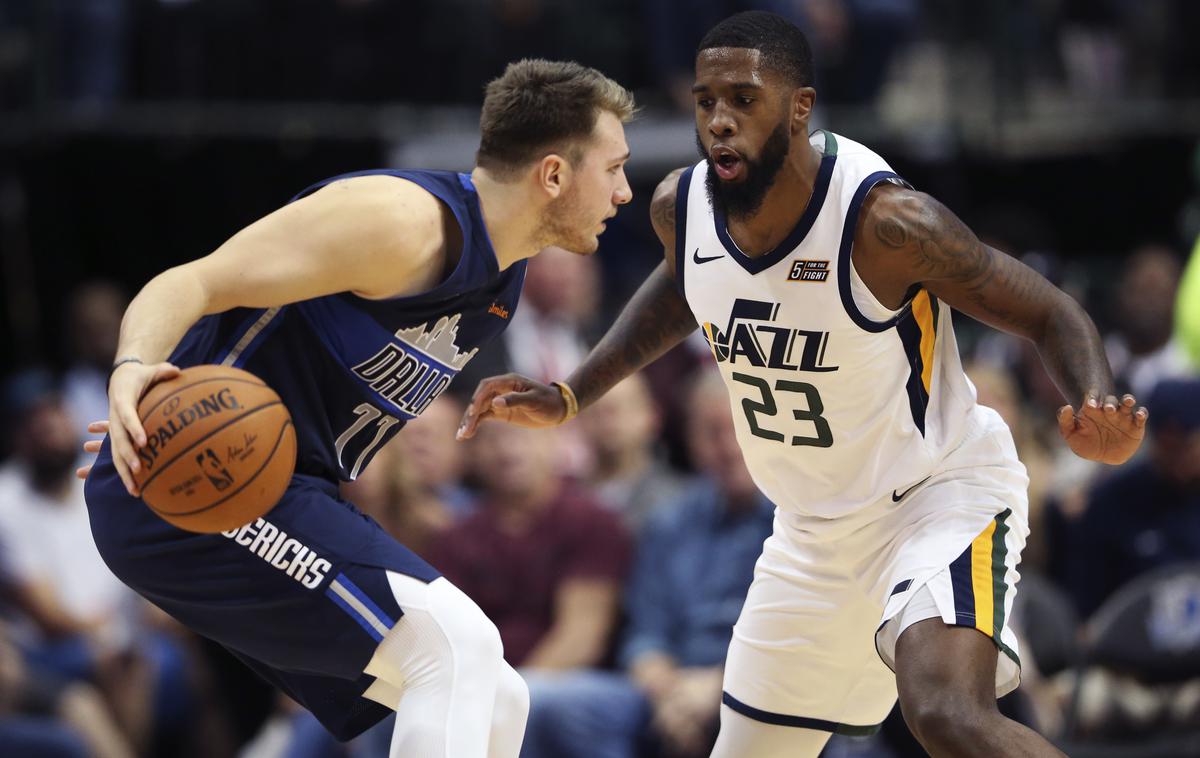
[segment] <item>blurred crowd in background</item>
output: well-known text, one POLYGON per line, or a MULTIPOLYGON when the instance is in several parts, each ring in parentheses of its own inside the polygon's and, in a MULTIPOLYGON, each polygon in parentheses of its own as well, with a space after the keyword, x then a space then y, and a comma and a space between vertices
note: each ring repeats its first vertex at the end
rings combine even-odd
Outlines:
MULTIPOLYGON (((1083 302, 1102 329, 1118 385, 1151 408, 1150 435, 1138 458, 1119 468, 1099 468, 1072 456, 1056 437, 1055 410, 1063 403, 1030 345, 956 317, 959 344, 980 400, 1005 416, 1029 473, 1031 527, 1014 618, 1022 636, 1023 684, 1001 707, 1081 755, 1200 755, 1200 235, 1200 45, 1200 3, 1178 0, 778 0, 752 3, 715 0, 442 0, 0 0, 0 281, 3 285, 0 498, 0 755, 368 758, 388 754, 389 722, 343 746, 216 645, 192 635, 119 584, 94 551, 76 468, 87 422, 107 416, 105 383, 126 301, 157 270, 203 253, 321 176, 378 165, 405 143, 438 136, 428 113, 467 133, 484 84, 514 58, 539 55, 593 64, 635 90, 646 111, 632 131, 688 118, 691 53, 704 30, 729 13, 754 5, 791 16, 810 33, 816 53, 821 124, 868 142, 961 215, 990 243, 1019 257, 1083 302), (235 111, 215 131, 206 104, 331 103, 342 110, 235 111), (397 103, 423 119, 384 135, 355 130, 364 117, 397 103), (976 121, 1024 128, 981 142, 976 121), (198 105, 186 114, 134 107, 172 102, 198 105)), ((466 444, 453 439, 466 400, 479 378, 511 369, 542 380, 562 379, 577 365, 658 255, 644 206, 666 157, 641 154, 632 138, 635 203, 620 214, 592 259, 550 249, 531 262, 520 306, 503 338, 474 358, 452 389, 405 429, 344 494, 476 600, 499 627, 508 659, 531 685, 527 756, 706 756, 715 734, 724 654, 774 509, 753 486, 737 448, 727 396, 699 334, 559 429, 537 432, 490 424, 466 444)), ((895 713, 875 738, 834 738, 826 756, 922 756, 895 713)), ((671 153, 694 161, 688 130, 671 153)))
POLYGON ((51 0, 38 2, 11 0, 0 6, 0 28, 8 37, 0 64, 5 100, 25 104, 62 100, 98 106, 128 100, 182 99, 443 103, 480 101, 482 84, 508 61, 523 57, 571 58, 594 65, 633 89, 654 90, 654 100, 690 110, 690 72, 695 41, 721 18, 752 7, 791 16, 811 37, 826 102, 864 103, 879 95, 894 55, 915 41, 935 39, 974 54, 1003 55, 1003 87, 1018 88, 1027 81, 1056 79, 1072 90, 1103 96, 1136 91, 1144 95, 1200 95, 1195 73, 1200 63, 1192 37, 1200 11, 1188 0, 813 0, 418 0, 409 3, 383 0, 51 0))

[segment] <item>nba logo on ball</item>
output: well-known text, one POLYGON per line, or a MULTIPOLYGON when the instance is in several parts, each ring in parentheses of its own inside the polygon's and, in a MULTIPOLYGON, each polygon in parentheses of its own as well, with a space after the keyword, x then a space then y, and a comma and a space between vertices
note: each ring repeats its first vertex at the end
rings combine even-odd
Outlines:
POLYGON ((196 455, 196 461, 211 484, 219 491, 223 491, 230 487, 234 482, 233 478, 222 464, 219 457, 212 448, 205 448, 204 452, 196 455))
POLYGON ((217 366, 199 366, 186 369, 175 379, 155 385, 140 402, 138 412, 146 432, 147 444, 138 452, 142 466, 136 477, 144 502, 161 517, 178 527, 207 534, 235 529, 264 515, 278 502, 293 474, 296 452, 295 432, 289 413, 276 393, 253 374, 236 368, 217 366))

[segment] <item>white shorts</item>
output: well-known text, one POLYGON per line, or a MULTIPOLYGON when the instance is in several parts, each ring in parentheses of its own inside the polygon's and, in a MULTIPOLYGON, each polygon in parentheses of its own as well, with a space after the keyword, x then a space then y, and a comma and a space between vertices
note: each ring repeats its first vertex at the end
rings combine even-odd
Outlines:
POLYGON ((970 626, 991 637, 1000 650, 996 676, 997 697, 1012 691, 1020 681, 1017 642, 1007 624, 1019 575, 1016 569, 1027 535, 1027 475, 1016 455, 1011 435, 991 410, 977 413, 965 438, 928 480, 890 495, 856 512, 848 529, 838 529, 777 510, 773 533, 767 540, 728 651, 724 681, 724 703, 738 713, 764 722, 856 735, 873 733, 892 708, 897 698, 894 670, 895 644, 901 632, 915 622, 939 616, 947 625, 970 626))

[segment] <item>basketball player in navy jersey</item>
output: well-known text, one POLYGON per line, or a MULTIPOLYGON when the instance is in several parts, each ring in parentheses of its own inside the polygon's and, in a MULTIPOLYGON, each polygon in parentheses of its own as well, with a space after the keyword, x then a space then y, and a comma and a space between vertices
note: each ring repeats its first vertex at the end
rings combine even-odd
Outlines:
POLYGON ((950 308, 1032 341, 1066 399, 1057 417, 1064 442, 1079 456, 1111 464, 1124 463, 1140 446, 1148 414, 1131 395, 1118 398, 1096 327, 1078 304, 1025 265, 983 244, 949 209, 903 182, 874 152, 848 138, 808 126, 814 99, 811 56, 804 34, 779 16, 753 11, 731 17, 710 31, 696 53, 695 118, 701 163, 668 175, 654 194, 651 219, 664 247, 665 263, 651 275, 586 361, 558 388, 513 375, 483 381, 466 412, 459 436, 469 437, 482 420, 493 418, 533 427, 559 424, 701 326, 729 391, 740 445, 757 484, 779 508, 728 651, 716 757, 817 756, 831 733, 870 734, 899 699, 905 718, 922 745, 934 756, 1061 756, 1037 733, 1000 715, 994 700, 1018 685, 1020 656, 1008 622, 1018 576, 1016 566, 1027 532, 1026 473, 998 413, 978 405, 960 364, 952 328, 950 308))
POLYGON ((340 739, 349 739, 396 710, 392 755, 453 758, 514 757, 520 752, 529 694, 517 673, 504 662, 498 631, 471 600, 338 495, 338 481, 354 479, 380 447, 435 399, 484 342, 500 334, 515 311, 528 259, 551 244, 585 255, 595 251, 606 220, 632 198, 623 168, 628 156, 623 125, 634 109, 631 94, 598 72, 572 63, 526 60, 513 64, 486 89, 476 169, 471 172, 377 170, 336 177, 308 188, 286 206, 240 231, 212 254, 160 273, 141 290, 124 315, 117 361, 109 380, 110 418, 91 427, 108 433, 87 476, 86 494, 95 540, 104 559, 122 580, 190 628, 219 642, 311 711, 340 739), (246 368, 279 392, 295 423, 298 441, 297 471, 284 497, 265 518, 222 535, 186 533, 163 522, 139 501, 133 478, 146 437, 135 406, 147 388, 191 365, 214 363, 246 368))

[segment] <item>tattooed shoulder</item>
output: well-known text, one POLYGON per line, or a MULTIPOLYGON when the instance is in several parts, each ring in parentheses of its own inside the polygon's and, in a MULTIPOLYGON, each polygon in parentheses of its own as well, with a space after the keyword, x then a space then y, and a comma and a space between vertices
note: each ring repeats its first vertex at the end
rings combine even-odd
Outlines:
POLYGON ((991 253, 956 215, 930 195, 890 185, 877 191, 864 221, 870 232, 871 242, 883 248, 908 254, 913 267, 914 281, 951 279, 963 282, 973 282, 986 275, 993 264, 991 253))
POLYGON ((1055 297, 1055 289, 1043 277, 1014 259, 983 244, 954 213, 929 195, 896 187, 880 193, 862 221, 863 239, 878 252, 896 259, 909 283, 921 283, 950 304, 994 325, 1022 334, 1029 333, 1041 323, 1043 306, 1055 297))
POLYGON ((673 171, 664 178, 657 187, 651 201, 651 217, 653 225, 658 236, 665 246, 673 246, 675 234, 676 200, 679 179, 685 169, 681 168, 673 171))

